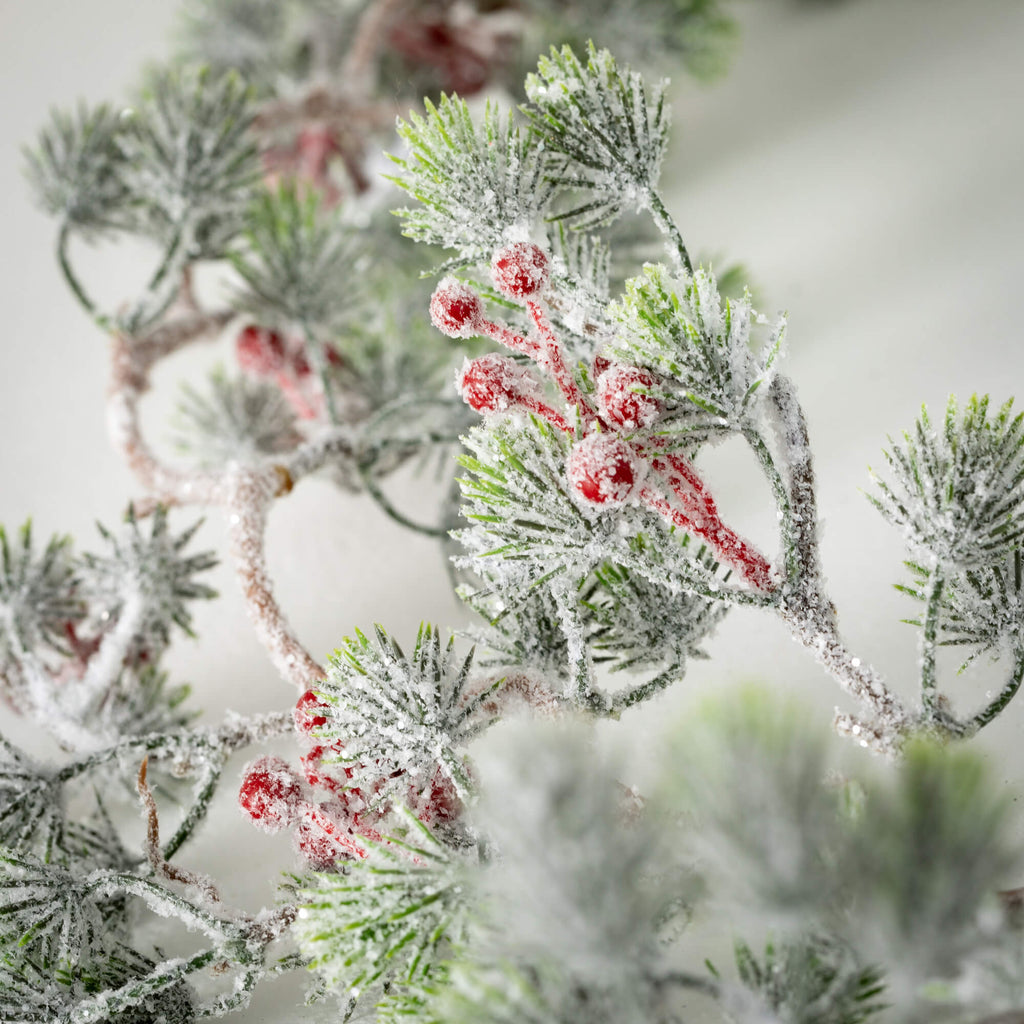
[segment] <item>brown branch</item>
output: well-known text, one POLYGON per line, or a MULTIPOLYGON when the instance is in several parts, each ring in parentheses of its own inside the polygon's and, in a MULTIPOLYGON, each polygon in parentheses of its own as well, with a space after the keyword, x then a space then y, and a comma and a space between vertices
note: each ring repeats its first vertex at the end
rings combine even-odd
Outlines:
POLYGON ((160 847, 158 813, 156 803, 147 782, 148 755, 141 763, 137 779, 137 788, 147 820, 147 833, 144 847, 147 858, 156 875, 164 879, 196 887, 208 901, 218 903, 222 902, 219 892, 211 879, 207 876, 192 872, 172 864, 163 858, 160 847))
POLYGON ((374 0, 365 9, 360 17, 342 67, 340 77, 342 82, 360 96, 367 96, 372 93, 378 55, 385 38, 389 25, 403 17, 404 0, 374 0))
POLYGON ((203 329, 212 331, 212 324, 203 318, 203 324, 174 322, 158 329, 141 341, 123 334, 113 334, 111 341, 111 377, 107 406, 108 429, 113 445, 143 484, 160 502, 168 504, 211 504, 215 502, 217 478, 209 474, 188 473, 163 465, 143 438, 138 409, 139 400, 150 387, 149 372, 156 361, 198 337, 203 329))

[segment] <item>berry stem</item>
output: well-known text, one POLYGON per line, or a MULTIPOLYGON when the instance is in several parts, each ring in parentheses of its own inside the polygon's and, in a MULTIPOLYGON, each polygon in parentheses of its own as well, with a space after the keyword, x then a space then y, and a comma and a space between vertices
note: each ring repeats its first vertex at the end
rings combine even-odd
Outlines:
POLYGON ((693 265, 686 246, 678 227, 666 208, 658 192, 652 189, 648 195, 648 205, 657 226, 667 238, 666 246, 674 261, 684 267, 689 275, 693 276, 693 265))
POLYGON ((596 411, 576 383, 565 361, 564 354, 545 313, 539 304, 532 300, 526 300, 526 306, 545 344, 543 358, 557 385, 571 407, 579 408, 588 418, 596 415, 596 411))
POLYGON ((723 523, 712 496, 689 461, 678 454, 652 460, 652 467, 663 475, 676 495, 685 506, 694 510, 693 530, 712 545, 726 560, 739 568, 744 578, 760 589, 767 591, 773 589, 770 564, 757 550, 723 523), (671 471, 665 473, 665 462, 671 471))
POLYGON ((106 330, 110 327, 109 321, 106 317, 99 313, 95 304, 86 291, 72 268, 67 249, 71 231, 70 226, 65 222, 60 229, 57 245, 57 256, 59 267, 66 282, 77 300, 87 314, 102 328, 106 330))
POLYGON ((542 362, 544 353, 541 348, 534 339, 518 334, 506 325, 485 319, 479 326, 479 333, 495 341, 509 349, 526 355, 539 364, 542 362))
MULTIPOLYGON (((705 540, 722 560, 736 568, 744 579, 758 590, 767 592, 773 588, 770 563, 751 545, 722 523, 715 510, 713 502, 708 501, 709 505, 701 505, 692 518, 686 510, 677 507, 662 495, 648 488, 642 488, 639 497, 643 502, 678 527, 705 540)), ((673 485, 673 491, 693 509, 693 493, 680 495, 673 485)), ((655 460, 652 464, 657 471, 662 472, 661 460, 655 460)))
POLYGON ((340 421, 331 384, 327 359, 322 344, 314 335, 308 324, 303 322, 302 326, 307 352, 320 382, 324 404, 329 422, 333 425, 337 425, 340 421))
POLYGON ((930 570, 925 591, 926 611, 923 630, 920 639, 920 677, 922 710, 927 720, 934 717, 937 710, 938 696, 935 677, 936 646, 943 591, 945 582, 940 568, 936 566, 930 570))
POLYGON ((516 402, 520 407, 544 420, 557 429, 571 436, 575 434, 574 428, 555 410, 540 400, 531 396, 516 396, 516 402))
POLYGON ((316 419, 318 415, 317 410, 308 402, 291 375, 289 371, 280 371, 275 376, 275 381, 297 414, 301 419, 310 420, 316 419))

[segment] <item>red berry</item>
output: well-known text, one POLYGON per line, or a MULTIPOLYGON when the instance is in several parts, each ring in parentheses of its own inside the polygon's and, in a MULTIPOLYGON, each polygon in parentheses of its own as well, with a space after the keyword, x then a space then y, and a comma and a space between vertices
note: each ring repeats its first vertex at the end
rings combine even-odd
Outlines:
POLYGON ((297 379, 301 379, 312 375, 312 369, 307 355, 303 347, 299 347, 293 351, 290 357, 290 362, 292 371, 297 379))
POLYGON ((304 800, 302 781, 287 762, 278 757, 268 755, 258 759, 248 766, 244 775, 238 797, 241 808, 248 813, 255 823, 268 831, 277 831, 294 823, 302 812, 304 800))
POLYGON ((323 701, 315 691, 309 689, 300 697, 295 706, 293 716, 296 727, 299 731, 307 733, 326 724, 328 719, 322 712, 327 710, 331 707, 327 702, 323 701))
POLYGON ((621 505, 628 499, 634 488, 637 477, 636 458, 630 447, 615 434, 592 434, 573 445, 567 460, 567 476, 573 488, 587 502, 596 505, 621 505))
POLYGON ((481 300, 471 288, 451 276, 445 278, 439 283, 432 296, 429 307, 431 321, 438 330, 452 338, 462 337, 467 338, 479 334, 484 318, 481 300))
POLYGON ((308 868, 317 871, 326 871, 334 868, 336 859, 344 854, 338 843, 316 825, 303 821, 298 826, 294 835, 295 846, 307 863, 308 868))
POLYGON ((276 332, 253 325, 248 325, 239 334, 236 340, 236 354, 239 364, 244 370, 263 375, 275 373, 283 368, 285 360, 285 343, 281 335, 276 332))
POLYGON ((663 410, 663 403, 656 397, 646 392, 656 387, 658 382, 653 374, 641 368, 616 363, 606 370, 597 380, 597 400, 602 416, 610 424, 630 430, 650 427, 657 421, 663 410))
MULTIPOLYGON (((310 376, 313 371, 305 346, 300 342, 296 348, 292 351, 288 358, 292 372, 297 379, 302 379, 310 376)), ((344 360, 332 345, 324 345, 324 353, 328 366, 335 367, 340 367, 344 365, 344 360)))
POLYGON ((523 396, 537 390, 537 384, 525 369, 507 357, 494 353, 489 353, 466 362, 456 376, 456 386, 465 401, 475 410, 485 413, 500 413, 516 406, 523 396))
POLYGON ((337 771, 333 772, 324 768, 323 763, 325 756, 334 756, 342 745, 338 744, 329 748, 318 744, 300 758, 306 779, 311 786, 333 793, 339 792, 344 786, 341 776, 347 781, 352 775, 355 769, 342 765, 332 764, 328 767, 337 771))
POLYGON ((448 823, 457 819, 463 813, 463 806, 453 782, 446 772, 438 766, 428 787, 420 794, 414 787, 410 787, 408 802, 411 807, 417 808, 417 818, 428 826, 438 823, 448 823))
POLYGON ((607 357, 603 355, 598 355, 594 357, 592 366, 593 374, 593 378, 595 381, 612 366, 612 361, 607 357))
POLYGON ((495 285, 503 295, 513 298, 529 298, 543 291, 547 285, 549 277, 549 261, 547 256, 539 246, 526 242, 515 242, 500 249, 493 257, 491 268, 495 285))

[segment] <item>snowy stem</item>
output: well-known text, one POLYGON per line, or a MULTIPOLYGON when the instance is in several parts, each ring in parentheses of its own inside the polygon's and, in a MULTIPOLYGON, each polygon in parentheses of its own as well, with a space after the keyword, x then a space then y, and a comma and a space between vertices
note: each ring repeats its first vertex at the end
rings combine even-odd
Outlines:
POLYGON ((64 222, 61 227, 58 238, 57 247, 57 253, 58 263, 63 276, 73 295, 87 314, 101 327, 105 329, 109 326, 109 320, 103 315, 98 313, 95 303, 89 296, 73 270, 67 250, 71 232, 70 224, 64 222))
POLYGON ((182 757, 214 754, 222 760, 235 750, 290 732, 294 729, 293 719, 290 711, 258 715, 242 718, 232 715, 226 723, 215 730, 206 729, 188 730, 177 733, 153 733, 141 736, 131 736, 112 746, 64 766, 54 777, 55 784, 63 784, 78 776, 110 762, 123 760, 137 761, 139 755, 148 755, 161 760, 178 759, 182 757))
POLYGON ((939 567, 935 566, 930 570, 925 595, 926 611, 920 646, 920 678, 922 707, 926 721, 934 719, 936 713, 938 697, 936 682, 936 642, 943 590, 945 581, 939 567))
POLYGON ((682 679, 683 667, 680 662, 675 662, 665 670, 653 678, 643 683, 614 694, 612 698, 612 710, 616 713, 647 700, 661 692, 674 682, 682 679))
POLYGON ((793 637, 813 654, 818 662, 840 685, 845 691, 871 710, 878 719, 877 726, 895 753, 912 723, 910 715, 899 699, 891 692, 875 669, 853 656, 842 641, 834 622, 834 611, 830 604, 823 603, 817 608, 808 608, 797 618, 789 608, 783 609, 783 617, 791 629, 793 637))
POLYGON ((215 762, 208 766, 205 779, 201 785, 193 802, 175 833, 162 849, 162 855, 165 860, 170 860, 188 840, 205 817, 220 778, 222 768, 221 764, 215 762))
POLYGON ((303 321, 302 326, 308 352, 320 382, 326 410, 329 422, 334 426, 340 422, 332 387, 330 383, 327 360, 324 353, 322 344, 316 339, 307 323, 303 321))
POLYGON ((693 265, 686 246, 678 227, 668 212, 658 192, 652 189, 648 194, 648 204, 653 218, 659 229, 667 238, 666 245, 673 260, 677 265, 682 266, 692 277, 693 271, 693 265))
POLYGON ((205 876, 185 870, 179 866, 170 864, 160 849, 158 809, 147 779, 148 756, 142 760, 137 779, 137 787, 147 823, 147 835, 145 843, 145 852, 151 867, 156 875, 168 881, 174 881, 197 887, 208 902, 221 903, 221 897, 212 880, 205 876))
POLYGON ((800 571, 800 561, 798 557, 791 503, 785 483, 776 465, 768 446, 760 434, 752 430, 746 430, 744 435, 760 464, 771 489, 781 521, 782 537, 787 579, 791 584, 796 584, 800 571))
MULTIPOLYGON (((818 518, 813 465, 806 421, 791 380, 778 374, 772 381, 768 393, 775 419, 775 425, 789 479, 789 491, 784 513, 784 524, 788 534, 787 540, 792 549, 792 565, 797 581, 796 592, 801 593, 819 583, 822 576, 818 549, 817 526, 818 518)), ((774 494, 779 484, 775 478, 780 475, 765 445, 763 454, 755 444, 755 454, 768 456, 768 465, 762 462, 774 494)), ((790 567, 790 557, 787 550, 787 571, 790 567)))
MULTIPOLYGON (((169 503, 223 504, 226 510, 236 569, 256 632, 281 674, 303 690, 323 676, 323 670, 295 637, 273 595, 264 560, 264 532, 268 505, 274 498, 290 491, 296 479, 318 469, 332 455, 353 453, 350 432, 335 432, 300 447, 286 462, 266 464, 262 470, 242 471, 237 467, 222 475, 181 472, 165 466, 155 457, 143 438, 138 413, 138 400, 149 385, 149 369, 166 348, 186 343, 187 337, 163 337, 158 331, 141 341, 119 334, 113 337, 112 382, 107 414, 113 443, 145 485, 159 500, 169 503)), ((210 328, 220 321, 218 317, 196 326, 210 328)), ((314 359, 323 355, 311 342, 314 359)))
POLYGON ((593 672, 589 654, 589 649, 584 636, 583 626, 576 605, 576 591, 565 588, 557 595, 556 602, 567 645, 568 666, 572 701, 581 709, 596 710, 605 704, 601 696, 595 692, 593 684, 593 672))
POLYGON ((197 1018, 225 1016, 230 1011, 247 1006, 252 997, 253 990, 264 974, 262 967, 256 967, 245 971, 235 983, 234 990, 198 1007, 196 1014, 197 1018))
POLYGON ((112 444, 150 493, 160 501, 171 504, 214 503, 217 478, 210 474, 187 473, 166 467, 152 452, 142 435, 137 405, 142 395, 149 386, 148 373, 152 361, 142 344, 124 334, 115 334, 112 339, 112 376, 107 408, 108 429, 112 444))
POLYGON ((223 920, 149 878, 142 878, 131 873, 103 873, 88 881, 82 890, 87 893, 94 889, 100 896, 108 896, 119 891, 138 897, 155 913, 162 917, 175 916, 187 925, 197 927, 213 938, 236 937, 240 927, 235 922, 223 920))
POLYGON ((266 569, 264 550, 264 536, 267 510, 277 488, 282 487, 281 478, 239 468, 229 475, 227 482, 228 498, 228 522, 232 554, 250 619, 258 636, 281 675, 303 692, 325 677, 325 671, 312 657, 295 635, 273 595, 272 584, 266 569))
MULTIPOLYGON (((818 661, 843 689, 872 711, 878 721, 863 727, 878 739, 869 745, 895 753, 911 724, 911 716, 900 700, 890 691, 877 671, 851 654, 840 637, 836 611, 826 592, 818 551, 815 482, 806 423, 792 384, 786 377, 779 375, 773 379, 769 392, 779 442, 788 477, 791 540, 793 547, 792 576, 784 589, 780 612, 796 640, 813 652, 818 661)), ((853 722, 848 730, 858 736, 862 724, 853 722)))
POLYGON ((655 985, 662 987, 671 985, 701 992, 714 998, 719 998, 721 994, 720 986, 714 981, 700 976, 680 971, 671 971, 651 978, 655 985))
POLYGON ((166 279, 171 272, 183 269, 184 265, 179 258, 183 245, 183 232, 179 229, 166 252, 162 261, 153 276, 144 295, 137 302, 131 313, 121 321, 133 332, 160 320, 168 311, 179 297, 180 283, 174 280, 169 287, 165 286, 166 279), (163 294, 159 294, 158 290, 164 284, 165 289, 163 294))
POLYGON ((368 494, 387 516, 400 525, 424 535, 435 538, 444 538, 448 536, 448 528, 441 526, 431 526, 418 523, 406 516, 395 507, 384 493, 377 483, 372 471, 373 467, 372 462, 362 461, 358 464, 359 475, 368 494))
POLYGON ((181 249, 184 233, 184 221, 177 227, 169 245, 165 251, 162 261, 153 274, 146 288, 147 295, 153 295, 163 282, 173 267, 181 249))
POLYGON ((1018 691, 1024 678, 1024 650, 1018 650, 1015 655, 1013 668, 1010 677, 997 696, 980 712, 971 718, 966 727, 966 734, 970 735, 984 727, 997 717, 1005 708, 1018 691))
POLYGON ((106 633, 96 653, 89 661, 85 675, 69 695, 69 702, 74 713, 84 718, 91 714, 106 695, 123 669, 133 641, 140 633, 145 614, 145 602, 139 589, 137 580, 133 580, 124 597, 115 627, 106 633))
POLYGON ((324 431, 281 459, 280 463, 284 471, 293 483, 321 468, 328 463, 335 460, 350 461, 356 457, 357 447, 351 427, 338 426, 324 431))

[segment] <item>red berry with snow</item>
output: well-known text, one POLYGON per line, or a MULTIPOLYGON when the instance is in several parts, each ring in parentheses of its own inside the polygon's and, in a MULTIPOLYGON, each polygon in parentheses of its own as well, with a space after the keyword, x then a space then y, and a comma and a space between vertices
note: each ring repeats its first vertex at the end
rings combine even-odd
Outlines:
POLYGON ((628 430, 635 430, 652 426, 659 418, 663 410, 663 402, 649 392, 658 384, 656 377, 647 370, 623 364, 614 364, 602 373, 597 382, 597 401, 602 416, 610 424, 628 430))
POLYGON ((544 251, 536 244, 525 242, 515 242, 498 250, 493 257, 491 268, 494 281, 497 288, 506 297, 523 299, 533 297, 545 289, 549 279, 549 260, 544 251))
POLYGON ((634 489, 638 475, 637 459, 631 448, 618 435, 594 433, 573 445, 567 460, 567 476, 576 493, 590 504, 605 506, 621 505, 629 498, 634 489))
POLYGON ((260 826, 268 831, 278 831, 294 823, 301 815, 304 805, 304 792, 301 780, 288 763, 278 757, 268 755, 260 758, 250 764, 244 774, 238 797, 240 807, 260 826))
POLYGON ((329 710, 329 706, 314 690, 308 690, 300 697, 295 706, 293 716, 296 727, 299 731, 307 733, 326 724, 328 719, 323 712, 329 710))
POLYGON ((453 782, 446 772, 438 766, 428 787, 421 793, 411 786, 408 796, 409 806, 415 808, 418 819, 428 826, 438 823, 449 823, 459 818, 464 808, 453 782))
POLYGON ((438 330, 452 338, 466 338, 479 334, 484 318, 482 303, 478 295, 467 285, 450 276, 445 278, 439 283, 432 296, 429 307, 431 321, 438 330))
POLYGON ((592 365, 592 376, 595 381, 613 365, 612 360, 606 356, 599 354, 594 357, 592 365))
POLYGON ((298 347, 291 353, 289 361, 291 370, 295 377, 300 380, 304 378, 309 377, 312 373, 312 368, 308 357, 304 347, 298 347))
POLYGON ((244 370, 263 375, 269 375, 280 371, 285 365, 285 342, 281 335, 271 330, 254 325, 248 325, 239 334, 236 340, 236 354, 239 364, 244 370))
POLYGON ((332 763, 325 767, 324 762, 325 758, 335 758, 342 745, 338 743, 329 747, 318 744, 300 758, 306 779, 312 787, 334 793, 339 792, 353 773, 353 768, 332 763))
POLYGON ((293 835, 296 848, 310 869, 317 871, 325 871, 333 869, 337 858, 344 855, 338 843, 316 825, 302 820, 293 835))
POLYGON ((465 401, 474 409, 483 413, 497 413, 506 411, 518 404, 522 397, 537 390, 537 384, 525 369, 507 357, 494 353, 489 353, 466 362, 456 376, 456 386, 465 401))

